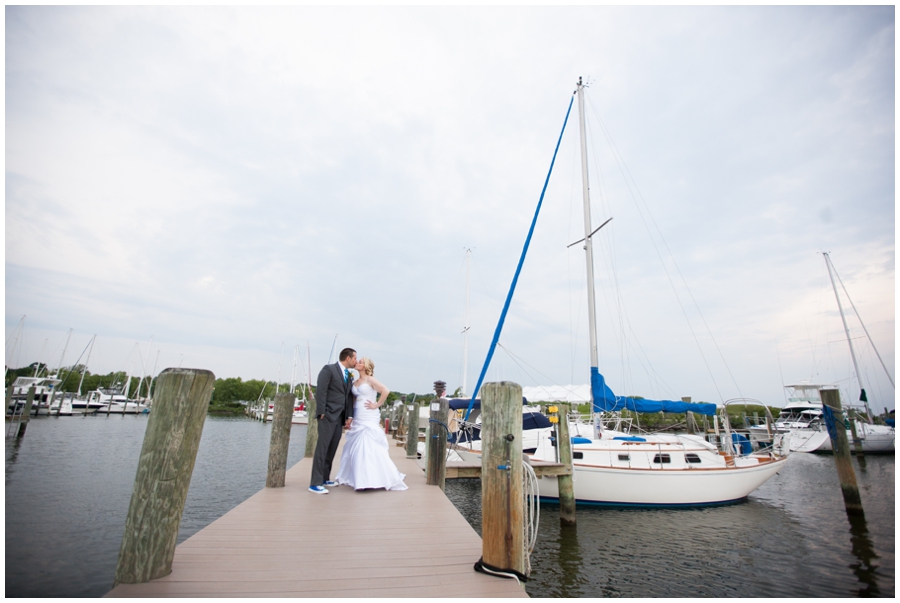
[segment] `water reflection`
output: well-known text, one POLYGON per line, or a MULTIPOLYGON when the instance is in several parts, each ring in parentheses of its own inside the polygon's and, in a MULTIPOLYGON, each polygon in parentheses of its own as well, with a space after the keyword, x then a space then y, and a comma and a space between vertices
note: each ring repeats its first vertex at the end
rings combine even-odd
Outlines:
POLYGON ((878 585, 878 566, 872 562, 879 557, 869 536, 865 515, 861 513, 852 513, 848 511, 847 517, 850 524, 851 540, 851 549, 853 554, 859 562, 848 565, 863 586, 857 590, 857 596, 864 597, 877 597, 881 595, 878 585))
POLYGON ((6 440, 6 478, 5 483, 9 484, 12 477, 22 444, 22 438, 18 437, 8 437, 6 440))
MULTIPOLYGON (((755 492, 747 502, 725 507, 673 510, 578 508, 575 528, 560 526, 557 505, 542 505, 536 547, 531 558, 532 573, 525 589, 533 597, 814 597, 894 596, 894 461, 892 457, 871 458, 859 481, 868 520, 878 522, 879 529, 872 533, 856 519, 850 534, 832 457, 797 454, 780 474, 755 492)), ((448 480, 447 494, 476 530, 480 530, 480 480, 448 480)))

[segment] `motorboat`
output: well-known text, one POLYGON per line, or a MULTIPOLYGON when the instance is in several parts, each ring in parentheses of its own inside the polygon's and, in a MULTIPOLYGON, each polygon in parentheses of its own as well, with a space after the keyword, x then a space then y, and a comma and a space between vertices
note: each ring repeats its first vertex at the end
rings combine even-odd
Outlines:
POLYGON ((27 401, 30 389, 34 387, 34 392, 31 410, 33 415, 45 415, 49 414, 51 404, 61 380, 53 377, 24 377, 20 376, 12 383, 12 401, 7 409, 7 413, 21 413, 27 401))
POLYGON ((142 401, 127 398, 122 392, 122 388, 116 386, 108 388, 102 388, 89 392, 87 402, 88 407, 99 405, 97 409, 97 414, 140 414, 149 411, 149 405, 142 401))
MULTIPOLYGON (((792 452, 832 452, 832 443, 825 425, 820 389, 837 389, 831 386, 802 382, 785 386, 788 391, 788 400, 774 423, 774 428, 777 433, 790 433, 790 448, 792 452)), ((854 416, 853 422, 863 453, 890 453, 894 451, 894 426, 873 424, 854 416)), ((748 428, 753 439, 760 438, 766 427, 759 425, 748 428)), ((853 445, 852 431, 849 427, 849 419, 845 417, 848 441, 853 445)))

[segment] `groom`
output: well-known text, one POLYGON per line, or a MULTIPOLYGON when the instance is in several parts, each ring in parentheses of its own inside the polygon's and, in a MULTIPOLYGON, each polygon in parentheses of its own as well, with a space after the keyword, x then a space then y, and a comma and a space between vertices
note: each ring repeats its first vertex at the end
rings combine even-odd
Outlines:
POLYGON ((309 491, 318 494, 327 494, 328 490, 323 486, 333 486, 338 485, 330 480, 332 464, 342 433, 342 426, 350 427, 353 415, 353 398, 351 390, 353 377, 349 370, 356 366, 356 351, 350 348, 344 348, 339 355, 339 362, 324 366, 318 376, 315 395, 316 403, 316 416, 318 428, 318 439, 313 461, 309 491))

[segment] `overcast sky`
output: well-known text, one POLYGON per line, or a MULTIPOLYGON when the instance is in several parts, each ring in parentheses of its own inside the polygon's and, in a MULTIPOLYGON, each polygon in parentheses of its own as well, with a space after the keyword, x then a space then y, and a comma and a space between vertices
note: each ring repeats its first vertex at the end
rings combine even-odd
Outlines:
MULTIPOLYGON (((353 347, 376 362, 376 377, 395 391, 425 393, 440 378, 452 389, 462 384, 467 247, 471 249, 467 389, 477 381, 579 75, 588 81, 586 109, 593 225, 615 218, 595 239, 600 368, 615 393, 714 401, 743 396, 783 405, 783 385, 803 380, 838 384, 855 399, 852 363, 821 252, 827 251, 893 377, 895 355, 894 6, 874 7, 626 7, 360 8, 6 7, 6 364, 19 367, 40 360, 56 367, 71 328, 63 364, 73 364, 96 333, 91 372, 159 370, 172 365, 210 369, 219 377, 305 380, 307 362, 315 376, 335 345, 353 347), (292 369, 298 345, 303 367, 292 369)), ((583 236, 577 118, 573 109, 489 380, 509 379, 526 386, 580 384, 589 381, 584 251, 573 243, 583 236)), ((895 406, 893 390, 845 299, 862 375, 875 409, 895 406)))

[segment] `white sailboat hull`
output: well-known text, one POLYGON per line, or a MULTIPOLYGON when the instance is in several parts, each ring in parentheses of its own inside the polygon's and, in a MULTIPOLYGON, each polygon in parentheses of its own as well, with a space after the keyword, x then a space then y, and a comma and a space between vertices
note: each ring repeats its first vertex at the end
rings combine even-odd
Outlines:
MULTIPOLYGON (((574 464, 573 487, 576 503, 617 506, 689 506, 718 505, 741 501, 762 484, 776 474, 788 460, 783 458, 763 464, 743 467, 704 470, 632 469, 597 467, 574 464)), ((559 500, 558 481, 554 476, 539 479, 540 499, 550 501, 559 500)))
MULTIPOLYGON (((721 505, 741 501, 783 467, 788 457, 782 454, 756 453, 743 456, 727 456, 698 436, 678 435, 659 436, 649 435, 639 438, 616 438, 615 433, 607 432, 605 439, 592 439, 589 444, 573 443, 573 486, 576 503, 591 505, 657 507, 721 505)), ((532 459, 552 462, 556 461, 556 451, 546 432, 542 434, 532 459)), ((538 480, 540 498, 544 501, 555 502, 559 497, 557 477, 545 477, 538 480)), ((463 459, 470 462, 481 458, 481 450, 464 450, 458 447, 456 451, 463 459)), ((786 450, 789 445, 785 436, 777 434, 776 449, 786 450)))

